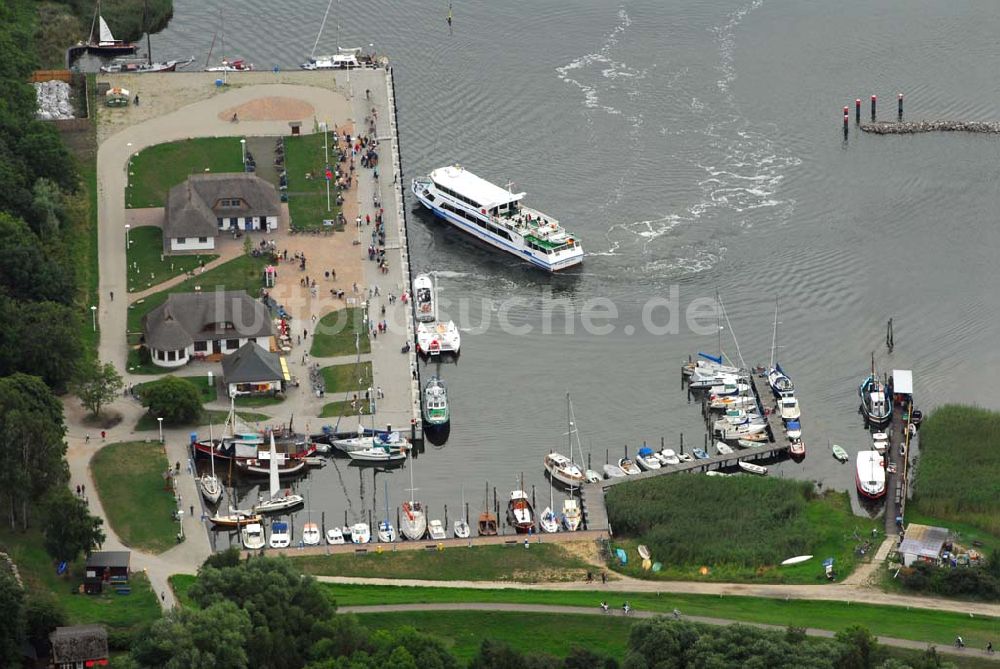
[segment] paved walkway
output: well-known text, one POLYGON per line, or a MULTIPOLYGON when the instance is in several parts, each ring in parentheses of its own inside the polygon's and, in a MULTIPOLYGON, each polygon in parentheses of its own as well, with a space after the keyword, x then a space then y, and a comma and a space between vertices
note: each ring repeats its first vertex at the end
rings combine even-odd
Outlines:
MULTIPOLYGON (((445 603, 443 604, 408 604, 338 607, 338 612, 355 614, 376 613, 432 611, 493 611, 566 615, 613 616, 620 619, 623 615, 621 609, 613 609, 606 614, 597 606, 590 608, 552 605, 492 603, 445 603)), ((958 656, 972 657, 997 661, 1000 657, 995 654, 989 655, 983 650, 971 648, 959 649, 949 645, 937 645, 929 643, 890 637, 878 636, 878 641, 885 646, 919 651, 923 651, 934 645, 939 653, 958 656)), ((682 613, 682 620, 703 624, 725 626, 735 624, 740 624, 773 631, 783 632, 786 628, 782 626, 701 616, 689 616, 682 613)), ((665 616, 663 613, 638 610, 631 610, 629 618, 647 619, 665 616)), ((805 633, 809 636, 827 638, 834 638, 835 632, 829 630, 813 628, 806 628, 805 633)))

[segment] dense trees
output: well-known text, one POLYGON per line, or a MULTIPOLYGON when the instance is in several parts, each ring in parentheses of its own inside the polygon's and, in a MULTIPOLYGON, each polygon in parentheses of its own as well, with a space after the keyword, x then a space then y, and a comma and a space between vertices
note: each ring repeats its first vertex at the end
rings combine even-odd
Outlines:
POLYGON ((91 515, 85 501, 77 497, 65 487, 59 485, 47 496, 44 507, 45 519, 43 529, 45 550, 56 560, 70 562, 74 560, 82 553, 88 554, 103 543, 105 536, 101 527, 103 523, 102 519, 91 515))
POLYGON ((0 624, 0 667, 21 667, 21 645, 24 639, 25 632, 24 623, 24 594, 5 561, 0 563, 0 611, 3 611, 4 624, 0 624))
POLYGON ((187 424, 192 423, 200 417, 202 409, 200 394, 196 386, 187 380, 168 375, 160 380, 149 384, 142 389, 142 402, 150 414, 156 417, 162 417, 167 424, 187 424))
POLYGON ((246 643, 251 634, 250 615, 228 600, 215 603, 204 609, 189 609, 175 608, 153 624, 148 633, 141 635, 131 652, 132 666, 141 669, 245 669, 250 666, 246 643))

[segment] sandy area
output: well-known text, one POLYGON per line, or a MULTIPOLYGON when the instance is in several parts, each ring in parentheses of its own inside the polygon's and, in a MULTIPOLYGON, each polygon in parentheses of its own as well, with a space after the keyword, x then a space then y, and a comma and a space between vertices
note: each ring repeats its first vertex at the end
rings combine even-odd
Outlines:
POLYGON ((232 120, 234 113, 242 121, 284 121, 304 120, 314 115, 316 111, 312 105, 299 99, 283 97, 269 97, 265 98, 259 98, 224 110, 217 115, 220 120, 232 120))

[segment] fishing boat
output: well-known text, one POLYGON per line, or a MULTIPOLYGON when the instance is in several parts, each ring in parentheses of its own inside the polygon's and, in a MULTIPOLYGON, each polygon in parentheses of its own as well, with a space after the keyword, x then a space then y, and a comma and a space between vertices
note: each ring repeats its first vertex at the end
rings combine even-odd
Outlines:
POLYGON ((334 527, 326 530, 326 540, 328 545, 341 545, 345 543, 345 538, 342 529, 338 527, 334 527))
POLYGON ((559 523, 556 515, 551 506, 547 506, 542 512, 539 517, 539 525, 542 531, 549 533, 554 533, 558 531, 559 523))
POLYGON ((656 454, 651 448, 645 446, 640 448, 636 456, 636 461, 641 468, 648 471, 651 470, 657 470, 661 468, 662 464, 656 454))
POLYGON ((704 450, 700 448, 695 448, 691 450, 695 459, 708 459, 709 457, 708 453, 704 450))
POLYGON ((265 547, 265 539, 263 527, 259 522, 244 524, 241 529, 241 542, 244 548, 248 550, 259 550, 265 547))
POLYGON ((623 478, 628 475, 617 465, 613 464, 605 464, 603 467, 603 473, 607 479, 623 478))
MULTIPOLYGON (((199 480, 199 488, 202 495, 209 504, 217 504, 221 498, 223 491, 222 486, 215 472, 215 461, 214 452, 211 455, 211 473, 202 475, 199 480)), ((211 440, 212 428, 210 423, 210 438, 211 440)))
POLYGON ((423 416, 424 422, 431 426, 440 426, 446 424, 450 421, 450 414, 446 387, 443 381, 436 375, 431 377, 424 388, 423 397, 423 416))
POLYGON ((859 494, 870 499, 879 499, 886 494, 884 457, 875 450, 867 450, 858 452, 856 462, 856 484, 859 494))
POLYGON ((386 519, 379 522, 377 526, 377 532, 378 540, 383 543, 391 543, 396 541, 397 537, 395 528, 389 520, 386 519))
POLYGON ((269 461, 270 465, 269 480, 269 499, 260 498, 257 505, 252 508, 255 513, 276 513, 291 509, 304 503, 303 495, 294 494, 287 490, 281 491, 278 468, 278 459, 276 455, 275 440, 272 432, 270 436, 270 442, 269 461))
POLYGON ((459 355, 461 346, 461 337, 458 327, 451 320, 445 322, 437 321, 430 323, 418 323, 415 331, 417 352, 424 356, 435 357, 445 353, 459 355))
POLYGON ((137 48, 136 44, 115 38, 107 23, 101 14, 101 4, 98 0, 90 34, 84 45, 89 53, 101 56, 109 56, 136 53, 137 48))
POLYGON ((847 452, 841 446, 837 445, 832 445, 832 453, 834 458, 843 463, 849 461, 849 456, 847 452))
POLYGON ((806 449, 804 443, 801 439, 796 439, 791 442, 789 449, 790 455, 793 457, 802 457, 806 454, 806 449))
POLYGON ((398 448, 394 449, 387 446, 377 445, 373 447, 349 451, 348 455, 350 459, 363 462, 371 462, 388 463, 401 462, 405 460, 406 456, 405 452, 398 448))
POLYGON ((271 548, 288 548, 291 542, 291 531, 288 523, 283 521, 274 520, 271 524, 271 534, 269 544, 271 548))
POLYGON ((410 486, 410 500, 402 503, 402 513, 400 517, 400 533, 409 540, 416 541, 423 539, 427 529, 427 521, 422 502, 415 501, 414 496, 415 489, 413 482, 413 459, 412 453, 409 460, 410 486))
POLYGON ((577 531, 582 523, 582 512, 578 500, 572 496, 563 501, 562 515, 563 525, 567 531, 577 531))
POLYGON ((618 459, 618 468, 628 476, 637 475, 642 473, 642 471, 634 461, 626 457, 618 459))
POLYGON ((890 447, 890 443, 888 434, 884 432, 874 432, 872 436, 873 449, 881 454, 886 453, 890 447))
POLYGON ((764 476, 767 475, 768 471, 766 467, 748 462, 740 461, 738 464, 739 468, 748 473, 760 476, 764 476))
POLYGON ((715 445, 716 452, 721 455, 729 455, 733 453, 733 449, 728 445, 722 441, 718 441, 715 445))
POLYGON ((447 533, 441 520, 433 519, 428 522, 428 529, 427 527, 428 536, 433 540, 439 541, 447 538, 447 533))
POLYGON ((489 486, 487 482, 483 510, 480 514, 478 520, 478 531, 480 536, 493 536, 497 535, 497 515, 489 509, 489 486))
POLYGON ((873 353, 871 371, 869 376, 865 378, 859 386, 858 392, 861 400, 861 410, 869 424, 878 427, 886 426, 891 420, 892 414, 891 391, 879 377, 876 370, 873 353))
POLYGON ((413 294, 413 306, 416 320, 419 322, 431 322, 436 320, 435 297, 435 289, 431 276, 427 274, 423 273, 417 275, 412 282, 413 294))
POLYGON ((321 535, 318 524, 314 522, 306 522, 303 527, 302 540, 305 545, 318 545, 321 539, 321 535))
POLYGON ((781 397, 779 402, 780 416, 784 421, 798 420, 802 416, 797 398, 793 395, 786 395, 781 397))
POLYGON ((256 514, 241 512, 232 508, 229 514, 222 515, 217 513, 208 519, 212 525, 225 528, 237 528, 249 524, 262 522, 262 517, 256 514))
POLYGON ((511 492, 508 504, 507 513, 508 524, 519 534, 526 533, 534 529, 533 509, 524 490, 519 489, 511 492))
POLYGON ((436 169, 426 176, 413 179, 411 189, 418 201, 438 217, 484 242, 550 272, 566 269, 582 262, 584 253, 578 240, 549 215, 527 207, 522 204, 525 193, 513 193, 509 187, 501 188, 456 165, 436 169))
POLYGON ((667 448, 665 448, 660 451, 660 459, 664 465, 678 465, 681 461, 680 459, 674 450, 667 448))
POLYGON ((350 536, 353 544, 365 544, 369 543, 371 538, 370 529, 367 523, 360 522, 350 526, 350 536))

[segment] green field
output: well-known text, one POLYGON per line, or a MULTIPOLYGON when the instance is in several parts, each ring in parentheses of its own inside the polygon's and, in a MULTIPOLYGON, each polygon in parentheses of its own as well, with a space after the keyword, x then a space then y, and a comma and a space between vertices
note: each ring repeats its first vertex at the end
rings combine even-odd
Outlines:
MULTIPOLYGON (((290 224, 293 229, 316 229, 322 227, 322 221, 326 219, 336 220, 340 209, 336 203, 337 191, 335 182, 331 182, 330 193, 330 211, 327 210, 327 196, 325 175, 324 134, 319 133, 285 138, 285 164, 288 177, 288 199, 290 224), (312 178, 305 178, 308 173, 312 178)), ((331 162, 335 160, 335 156, 331 153, 330 158, 331 162)), ((335 166, 331 164, 331 169, 336 170, 335 166)))
POLYGON ((583 647, 594 652, 619 659, 623 659, 628 642, 629 631, 634 620, 621 617, 485 611, 436 611, 366 614, 358 614, 359 620, 370 629, 391 629, 409 625, 422 632, 442 639, 461 662, 468 662, 477 654, 484 638, 500 641, 529 654, 540 652, 562 657, 575 647, 583 647))
POLYGON ((358 307, 352 307, 334 311, 322 317, 315 329, 310 355, 314 357, 331 357, 355 354, 359 349, 361 353, 370 353, 371 349, 368 330, 363 322, 364 316, 364 310, 358 307))
POLYGON ((666 476, 612 487, 607 493, 608 517, 616 532, 615 546, 625 548, 630 562, 623 568, 614 560, 612 567, 633 577, 675 580, 758 581, 781 583, 826 583, 822 560, 833 556, 837 575, 844 577, 852 571, 860 558, 854 550, 882 523, 853 515, 848 494, 830 491, 816 496, 810 483, 751 477, 666 476), (647 544, 654 560, 663 564, 661 572, 643 571, 636 549, 637 544, 647 544), (788 567, 777 566, 786 558, 807 554, 817 556, 811 561, 788 567))
POLYGON ((237 172, 243 172, 242 153, 239 137, 218 137, 214 138, 197 138, 156 145, 145 149, 133 156, 129 167, 130 175, 125 194, 127 208, 164 207, 169 188, 181 183, 191 174, 237 172))
POLYGON ((346 554, 319 556, 296 557, 292 560, 297 568, 308 574, 332 576, 366 576, 377 574, 382 578, 406 578, 428 580, 468 580, 524 582, 563 581, 583 581, 588 571, 598 570, 569 552, 559 544, 531 544, 527 550, 519 543, 515 545, 493 545, 472 547, 449 547, 442 551, 425 551, 411 550, 378 554, 373 552, 363 555, 346 554))
POLYGON ((169 467, 162 444, 136 441, 111 444, 104 447, 93 457, 90 465, 102 506, 114 531, 126 545, 153 553, 163 552, 175 545, 178 525, 172 516, 177 507, 173 493, 166 488, 164 473, 169 467))
POLYGON ((976 407, 948 405, 937 409, 923 421, 920 431, 920 452, 913 485, 914 497, 908 508, 908 522, 910 512, 942 520, 946 525, 956 522, 975 527, 1000 538, 1000 414, 976 407))
POLYGON ((344 400, 332 402, 323 405, 319 417, 325 418, 338 417, 361 415, 371 415, 369 403, 361 399, 357 402, 356 407, 351 407, 351 400, 344 400))
POLYGON ((41 535, 36 529, 25 533, 11 531, 6 527, 0 528, 0 550, 7 552, 18 566, 19 572, 29 593, 50 593, 66 611, 71 624, 101 623, 115 629, 133 629, 160 616, 160 607, 146 577, 141 574, 133 574, 131 578, 131 595, 119 595, 113 592, 96 595, 77 594, 82 581, 84 572, 84 561, 82 557, 71 565, 67 575, 57 575, 55 563, 43 548, 41 535))
POLYGON ((363 362, 358 365, 354 363, 349 363, 325 367, 321 369, 327 394, 332 394, 353 391, 359 391, 359 400, 363 402, 363 391, 372 386, 372 362, 363 362))
POLYGON ((163 255, 162 229, 154 226, 145 226, 131 229, 128 234, 129 240, 127 257, 128 292, 140 292, 181 274, 188 273, 219 257, 211 254, 167 256, 163 255))
POLYGON ((188 279, 175 286, 153 294, 130 304, 127 319, 127 331, 130 336, 130 343, 138 343, 138 337, 141 332, 143 316, 150 311, 164 302, 171 293, 193 292, 197 285, 204 292, 215 290, 226 290, 230 291, 245 290, 254 298, 258 296, 263 283, 263 269, 269 263, 267 258, 242 255, 199 275, 188 279))

